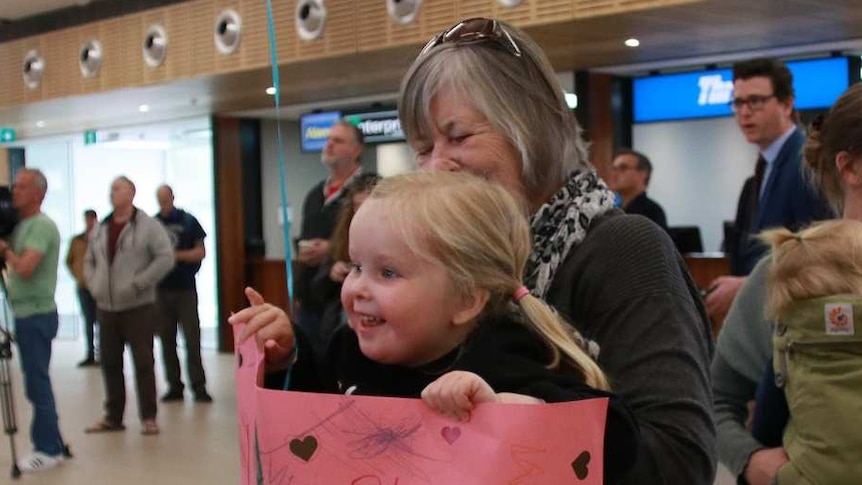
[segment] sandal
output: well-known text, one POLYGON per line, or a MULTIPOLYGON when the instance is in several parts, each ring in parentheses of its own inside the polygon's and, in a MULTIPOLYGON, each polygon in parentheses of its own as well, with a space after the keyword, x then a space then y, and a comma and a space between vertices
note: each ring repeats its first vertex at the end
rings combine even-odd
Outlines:
POLYGON ((89 434, 96 433, 114 432, 125 431, 125 426, 120 423, 115 423, 105 419, 99 421, 86 428, 85 428, 84 432, 89 434))
POLYGON ((143 420, 142 423, 141 435, 158 435, 160 431, 159 427, 155 420, 143 420))

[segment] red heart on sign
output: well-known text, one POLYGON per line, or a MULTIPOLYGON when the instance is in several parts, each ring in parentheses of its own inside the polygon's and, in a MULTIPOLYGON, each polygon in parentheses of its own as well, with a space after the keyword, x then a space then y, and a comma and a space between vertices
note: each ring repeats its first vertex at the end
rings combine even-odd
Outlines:
POLYGON ((451 427, 447 426, 442 428, 441 433, 442 436, 447 443, 451 445, 460 437, 461 431, 459 427, 451 427))

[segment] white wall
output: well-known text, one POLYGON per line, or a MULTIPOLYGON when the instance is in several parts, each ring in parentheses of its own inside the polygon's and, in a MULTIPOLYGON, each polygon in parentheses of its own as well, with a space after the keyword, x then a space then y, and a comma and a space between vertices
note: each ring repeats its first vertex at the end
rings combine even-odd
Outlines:
POLYGON ((377 171, 381 176, 386 177, 398 174, 412 171, 416 169, 416 159, 412 150, 407 143, 389 143, 376 146, 377 164, 377 171))
POLYGON ((700 227, 705 251, 718 251, 723 238, 723 221, 734 219, 739 195, 745 179, 753 174, 757 153, 756 147, 745 140, 732 117, 675 122, 640 124, 633 126, 633 148, 642 152, 650 158, 654 168, 648 192, 664 209, 670 226, 696 225, 700 227))

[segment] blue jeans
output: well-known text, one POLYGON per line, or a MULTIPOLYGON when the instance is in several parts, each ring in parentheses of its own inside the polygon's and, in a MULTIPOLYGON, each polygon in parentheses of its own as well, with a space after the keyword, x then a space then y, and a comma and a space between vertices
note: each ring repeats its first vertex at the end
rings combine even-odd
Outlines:
POLYGON ((97 316, 97 309, 95 301, 89 291, 85 288, 78 287, 77 292, 84 322, 84 329, 85 331, 87 352, 86 357, 89 359, 94 359, 96 355, 95 348, 95 328, 97 316))
POLYGON ((33 419, 31 425, 31 438, 35 450, 52 456, 61 454, 64 448, 58 425, 58 420, 49 372, 49 367, 52 349, 52 341, 58 330, 58 315, 55 311, 50 313, 40 314, 15 319, 16 334, 21 364, 23 370, 26 395, 33 406, 33 419))

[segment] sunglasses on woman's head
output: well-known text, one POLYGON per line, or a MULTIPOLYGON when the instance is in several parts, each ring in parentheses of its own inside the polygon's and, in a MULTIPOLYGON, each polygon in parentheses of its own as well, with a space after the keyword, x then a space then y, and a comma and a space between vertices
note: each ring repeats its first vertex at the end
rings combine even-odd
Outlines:
POLYGON ((448 43, 453 43, 457 45, 487 43, 492 44, 504 50, 517 57, 521 57, 521 51, 517 44, 511 36, 496 20, 484 18, 471 18, 460 22, 433 37, 420 52, 420 57, 426 54, 435 47, 448 43))

